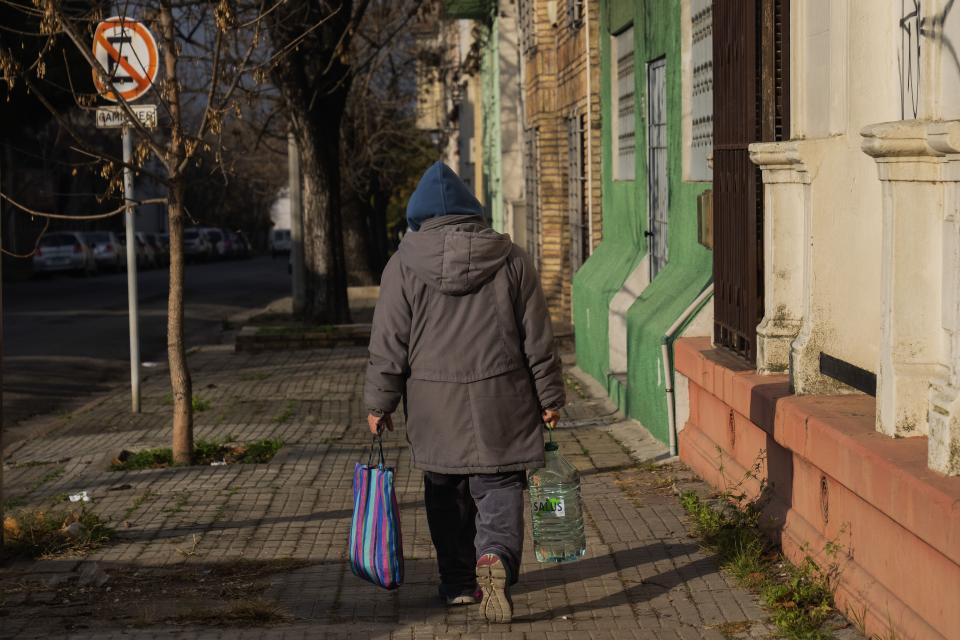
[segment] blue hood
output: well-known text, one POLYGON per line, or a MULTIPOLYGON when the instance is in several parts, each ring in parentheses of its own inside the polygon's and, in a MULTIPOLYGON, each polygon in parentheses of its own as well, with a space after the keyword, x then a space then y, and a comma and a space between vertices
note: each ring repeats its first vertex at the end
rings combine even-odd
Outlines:
POLYGON ((453 170, 442 161, 438 161, 428 168, 420 180, 416 189, 408 201, 406 213, 409 230, 418 231, 422 223, 431 218, 454 214, 483 216, 483 207, 470 190, 453 170))

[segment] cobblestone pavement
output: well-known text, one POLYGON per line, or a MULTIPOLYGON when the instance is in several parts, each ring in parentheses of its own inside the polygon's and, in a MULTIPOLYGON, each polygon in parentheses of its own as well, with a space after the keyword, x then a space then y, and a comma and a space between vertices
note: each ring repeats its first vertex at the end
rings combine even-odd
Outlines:
MULTIPOLYGON (((170 439, 170 401, 164 375, 153 375, 144 388, 143 414, 130 416, 127 395, 119 391, 62 418, 60 427, 45 437, 15 444, 4 463, 9 499, 33 509, 66 508, 65 495, 86 489, 93 498, 88 508, 112 520, 118 535, 106 545, 81 559, 63 558, 17 563, 0 571, 0 637, 25 637, 408 638, 460 637, 495 638, 676 638, 773 637, 756 597, 735 586, 688 534, 685 518, 673 492, 675 482, 695 483, 680 465, 636 464, 617 440, 644 441, 634 426, 617 422, 604 401, 589 397, 584 386, 570 381, 572 403, 556 436, 563 453, 581 469, 589 548, 585 559, 568 565, 540 566, 527 546, 520 585, 514 590, 515 618, 511 625, 491 625, 479 618, 477 607, 443 608, 436 597, 437 573, 421 498, 422 476, 410 466, 401 429, 387 440, 387 457, 397 463, 407 577, 399 591, 383 592, 353 576, 344 560, 350 519, 352 467, 369 445, 360 398, 365 350, 353 348, 249 355, 214 346, 191 355, 195 392, 209 408, 197 414, 196 437, 241 440, 278 436, 285 443, 271 463, 116 472, 106 470, 117 452, 166 445, 170 439)), ((649 455, 659 451, 646 436, 649 455)))

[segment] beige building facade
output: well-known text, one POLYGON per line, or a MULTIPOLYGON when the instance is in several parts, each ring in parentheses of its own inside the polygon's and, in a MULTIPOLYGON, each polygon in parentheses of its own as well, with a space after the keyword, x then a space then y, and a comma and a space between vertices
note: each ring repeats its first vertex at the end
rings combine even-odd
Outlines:
POLYGON ((762 169, 765 192, 765 317, 758 330, 758 370, 763 373, 790 372, 795 391, 802 394, 876 392, 878 430, 893 437, 929 436, 929 465, 941 473, 960 474, 960 420, 957 389, 960 352, 955 341, 960 324, 956 308, 960 250, 957 220, 958 122, 960 115, 960 69, 953 43, 960 40, 960 16, 949 1, 884 7, 852 0, 792 2, 792 133, 790 141, 751 145, 751 159, 762 169))
POLYGON ((542 0, 518 0, 523 88, 524 172, 527 207, 523 235, 527 249, 536 259, 551 312, 559 333, 569 333, 571 326, 571 288, 573 276, 601 240, 600 175, 599 2, 586 0, 561 2, 542 0))

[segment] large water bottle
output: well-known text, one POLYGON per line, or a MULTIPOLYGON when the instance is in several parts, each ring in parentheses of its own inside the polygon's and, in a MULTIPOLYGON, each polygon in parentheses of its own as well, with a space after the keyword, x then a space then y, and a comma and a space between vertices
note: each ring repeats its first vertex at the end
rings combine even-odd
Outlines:
POLYGON ((533 540, 537 560, 542 563, 575 561, 585 555, 586 547, 580 491, 580 479, 576 468, 560 455, 558 445, 551 441, 545 445, 545 466, 532 472, 528 477, 532 516, 533 540))

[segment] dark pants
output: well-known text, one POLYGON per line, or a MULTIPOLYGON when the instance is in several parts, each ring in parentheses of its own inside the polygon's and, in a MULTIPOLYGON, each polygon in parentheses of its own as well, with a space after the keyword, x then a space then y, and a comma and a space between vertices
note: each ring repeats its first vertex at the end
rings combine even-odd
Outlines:
POLYGON ((449 587, 472 588, 476 583, 475 569, 477 558, 488 553, 494 553, 501 557, 509 571, 511 582, 515 583, 519 574, 524 532, 523 510, 525 505, 523 491, 526 486, 526 473, 521 471, 495 474, 453 475, 425 472, 425 503, 432 540, 437 551, 439 570, 442 584, 449 587))

